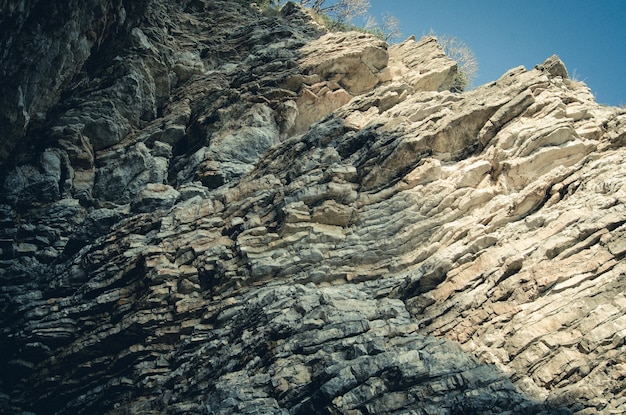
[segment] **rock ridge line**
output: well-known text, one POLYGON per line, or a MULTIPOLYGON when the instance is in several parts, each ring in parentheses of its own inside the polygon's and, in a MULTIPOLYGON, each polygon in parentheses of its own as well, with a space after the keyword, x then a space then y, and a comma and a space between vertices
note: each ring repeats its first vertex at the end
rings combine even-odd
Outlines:
POLYGON ((264 12, 245 1, 199 0, 129 2, 120 0, 60 1, 53 5, 7 0, 1 43, 7 52, 0 56, 2 126, 0 222, 0 413, 69 414, 529 414, 621 414, 626 408, 626 109, 598 105, 586 84, 570 79, 565 66, 555 55, 533 68, 514 67, 497 80, 465 92, 451 92, 459 69, 431 36, 391 45, 360 32, 327 32, 302 6, 289 2, 277 13, 264 12), (41 65, 19 64, 16 55, 42 53, 41 65))

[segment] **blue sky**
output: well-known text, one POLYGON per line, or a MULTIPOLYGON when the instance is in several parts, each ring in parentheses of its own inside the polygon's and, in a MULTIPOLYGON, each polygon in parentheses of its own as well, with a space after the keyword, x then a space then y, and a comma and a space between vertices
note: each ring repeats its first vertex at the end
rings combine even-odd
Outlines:
POLYGON ((599 103, 613 105, 626 105, 626 0, 526 0, 522 1, 470 0, 370 0, 371 5, 370 14, 379 20, 383 13, 391 14, 401 22, 402 40, 413 34, 418 38, 432 30, 436 33, 451 35, 463 41, 475 52, 479 65, 478 77, 473 84, 480 85, 495 80, 509 69, 522 65, 530 69, 556 53, 565 64, 571 77, 585 82, 591 89, 599 103))

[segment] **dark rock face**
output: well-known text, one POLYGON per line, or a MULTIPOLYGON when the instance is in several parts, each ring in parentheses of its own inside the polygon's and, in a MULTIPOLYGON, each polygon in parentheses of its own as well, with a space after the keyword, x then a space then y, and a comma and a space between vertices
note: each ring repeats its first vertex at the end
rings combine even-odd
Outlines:
POLYGON ((0 212, 0 412, 48 414, 126 413, 287 414, 488 414, 617 413, 625 406, 625 293, 626 115, 623 110, 598 106, 585 85, 569 80, 563 63, 554 56, 532 70, 514 68, 497 81, 465 93, 448 92, 458 70, 431 38, 391 46, 361 33, 327 33, 301 7, 289 2, 280 13, 263 13, 246 2, 224 0, 40 2, 0 1, 0 38, 2 162, 0 212))
POLYGON ((144 14, 146 1, 130 2, 119 0, 62 1, 58 2, 5 0, 1 3, 3 12, 0 18, 0 47, 3 51, 0 66, 2 103, 0 121, 0 130, 4 132, 0 152, 0 159, 5 160, 11 157, 11 150, 18 146, 30 128, 39 126, 47 121, 47 113, 58 103, 62 93, 77 87, 85 78, 84 74, 86 61, 109 43, 114 42, 116 37, 122 37, 144 14))

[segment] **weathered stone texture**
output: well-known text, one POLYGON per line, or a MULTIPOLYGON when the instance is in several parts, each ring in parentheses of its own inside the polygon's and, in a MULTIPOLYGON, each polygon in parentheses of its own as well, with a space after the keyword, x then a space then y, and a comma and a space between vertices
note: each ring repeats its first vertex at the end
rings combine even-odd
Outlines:
MULTIPOLYGON (((92 1, 76 7, 76 22, 57 21, 28 32, 29 8, 5 0, 13 23, 3 37, 2 71, 15 67, 14 55, 39 46, 25 42, 38 36, 68 45, 66 53, 51 47, 41 62, 63 61, 68 80, 49 78, 56 66, 26 67, 15 84, 3 83, 0 108, 12 108, 29 79, 42 79, 16 115, 7 111, 5 151, 20 148, 2 162, 0 212, 0 413, 26 413, 391 414, 561 414, 622 413, 626 404, 626 266, 626 111, 597 104, 585 84, 568 79, 564 64, 555 56, 533 69, 514 68, 492 83, 461 93, 449 91, 459 70, 431 37, 390 46, 372 36, 354 32, 329 33, 296 4, 288 3, 279 15, 264 14, 245 2, 218 0, 143 3, 92 1), (115 5, 133 19, 101 26, 86 10, 94 5, 106 11, 115 5), (84 32, 84 48, 71 52, 84 32), (36 111, 43 122, 31 122, 36 111)), ((75 3, 63 1, 51 8, 58 11, 75 3)))

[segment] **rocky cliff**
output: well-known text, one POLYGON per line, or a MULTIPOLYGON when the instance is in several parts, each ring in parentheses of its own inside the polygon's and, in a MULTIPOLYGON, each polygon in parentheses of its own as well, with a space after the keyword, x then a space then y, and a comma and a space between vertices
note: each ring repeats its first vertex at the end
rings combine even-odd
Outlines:
POLYGON ((329 33, 301 8, 289 2, 280 13, 263 12, 247 2, 221 0, 135 1, 107 0, 40 2, 0 0, 2 117, 0 228, 0 413, 71 414, 245 414, 622 414, 626 407, 626 110, 598 105, 586 85, 569 79, 564 65, 555 55, 533 69, 514 68, 496 81, 464 93, 449 92, 459 70, 431 37, 390 45, 361 32, 329 33))

